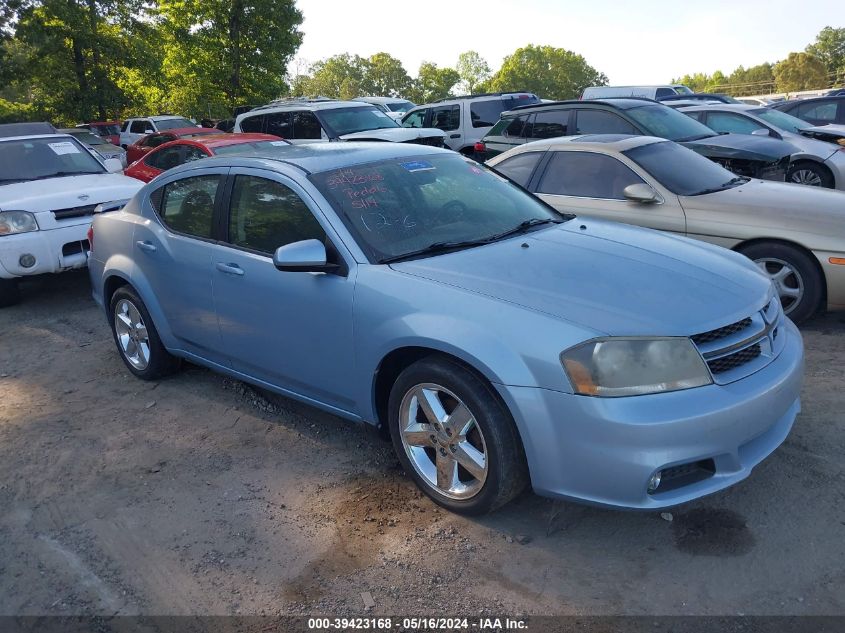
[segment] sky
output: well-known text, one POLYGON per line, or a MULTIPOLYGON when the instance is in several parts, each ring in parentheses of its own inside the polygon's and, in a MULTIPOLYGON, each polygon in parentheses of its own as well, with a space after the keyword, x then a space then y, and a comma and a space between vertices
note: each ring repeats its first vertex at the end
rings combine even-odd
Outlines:
POLYGON ((564 48, 582 55, 590 65, 607 75, 611 84, 662 84, 688 73, 722 71, 728 74, 736 67, 778 61, 793 51, 803 51, 824 26, 845 27, 845 5, 842 0, 814 0, 811 11, 790 0, 493 0, 457 0, 420 2, 389 0, 296 0, 304 16, 304 40, 289 70, 304 72, 310 62, 345 52, 366 57, 382 50, 399 59, 412 77, 423 60, 442 66, 454 66, 461 51, 476 50, 495 72, 505 56, 528 43, 564 48))

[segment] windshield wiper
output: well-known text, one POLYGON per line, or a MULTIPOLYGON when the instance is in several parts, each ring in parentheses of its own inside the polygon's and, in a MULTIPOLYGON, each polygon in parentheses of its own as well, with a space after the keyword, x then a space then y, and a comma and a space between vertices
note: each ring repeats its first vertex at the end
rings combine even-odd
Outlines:
POLYGON ((713 134, 709 134, 695 135, 678 139, 675 142, 681 143, 686 142, 690 142, 700 140, 707 138, 711 138, 714 136, 718 136, 714 132, 713 134))
POLYGON ((532 227, 553 223, 560 224, 565 220, 550 218, 534 218, 524 221, 512 229, 480 239, 449 242, 435 242, 421 249, 402 254, 379 259, 378 263, 385 264, 423 255, 430 255, 488 244, 517 234, 524 233, 532 227))
POLYGON ((750 178, 742 176, 736 176, 718 187, 708 188, 688 195, 704 195, 723 191, 729 188, 733 185, 748 182, 750 178))

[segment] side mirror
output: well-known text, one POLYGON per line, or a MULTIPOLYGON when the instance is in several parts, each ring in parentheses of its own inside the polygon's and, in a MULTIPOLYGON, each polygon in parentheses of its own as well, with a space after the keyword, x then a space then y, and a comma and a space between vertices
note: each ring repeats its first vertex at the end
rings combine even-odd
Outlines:
POLYGON ((104 164, 106 168, 109 173, 118 173, 123 171, 123 166, 120 160, 115 158, 105 159, 104 164))
POLYGON ((309 239, 285 245, 276 249, 273 258, 273 262, 277 270, 291 272, 334 272, 340 267, 336 264, 327 262, 327 252, 324 243, 315 239, 309 239))
POLYGON ((623 194, 627 200, 634 202, 645 204, 655 203, 659 201, 659 196, 656 190, 649 185, 644 183, 637 183, 626 186, 623 191, 623 194))
POLYGON ((766 137, 770 136, 770 132, 768 129, 764 128, 759 128, 761 129, 756 129, 751 132, 751 135, 760 136, 766 136, 766 137))

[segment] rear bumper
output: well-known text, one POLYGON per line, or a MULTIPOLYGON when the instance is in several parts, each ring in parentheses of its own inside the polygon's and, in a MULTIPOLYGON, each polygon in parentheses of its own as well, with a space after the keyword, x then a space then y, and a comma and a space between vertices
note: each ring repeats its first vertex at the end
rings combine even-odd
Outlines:
POLYGON ((16 278, 57 272, 86 267, 87 232, 91 222, 84 223, 48 230, 41 230, 28 233, 4 236, 0 241, 0 278, 16 278), (35 264, 29 267, 23 266, 20 261, 23 255, 32 255, 35 259, 35 264))
POLYGON ((787 319, 785 345, 779 356, 763 369, 736 382, 662 394, 623 398, 593 398, 537 388, 497 386, 513 413, 523 440, 534 490, 541 495, 573 499, 604 506, 633 509, 657 509, 680 504, 717 491, 741 481, 785 440, 800 409, 800 391, 803 374, 803 345, 797 328, 787 319), (649 479, 660 470, 711 459, 716 471, 703 479, 663 492, 647 493, 649 479))

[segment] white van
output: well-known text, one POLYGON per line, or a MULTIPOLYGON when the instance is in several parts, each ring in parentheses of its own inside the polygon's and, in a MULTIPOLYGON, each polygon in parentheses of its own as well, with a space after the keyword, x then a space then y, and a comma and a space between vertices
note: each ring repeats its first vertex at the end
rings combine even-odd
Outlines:
POLYGON ((686 86, 678 84, 676 85, 627 86, 603 86, 589 87, 585 89, 581 97, 582 100, 590 99, 611 98, 640 97, 648 98, 656 100, 663 97, 674 95, 694 94, 692 90, 686 86))

